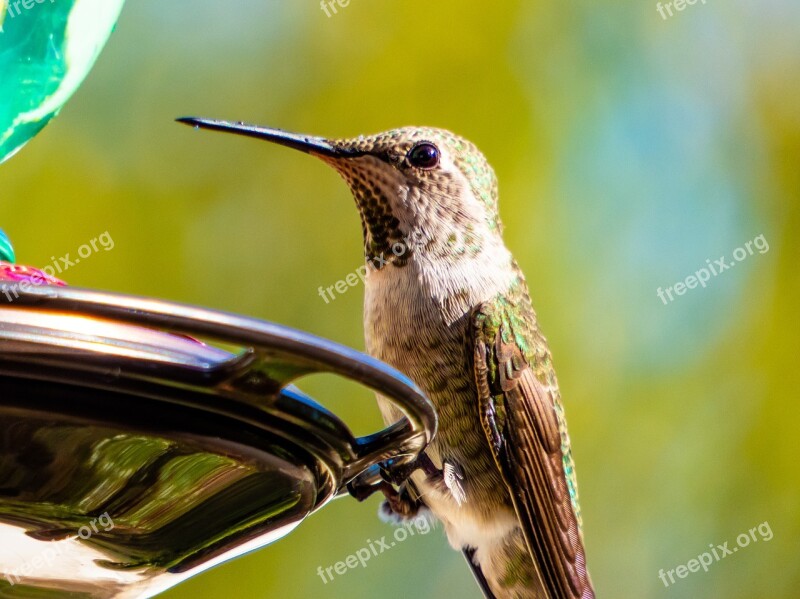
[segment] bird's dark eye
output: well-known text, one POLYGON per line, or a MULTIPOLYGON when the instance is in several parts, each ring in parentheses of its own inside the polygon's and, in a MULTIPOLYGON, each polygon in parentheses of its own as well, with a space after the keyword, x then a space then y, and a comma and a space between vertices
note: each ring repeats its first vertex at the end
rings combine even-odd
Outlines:
POLYGON ((429 142, 420 142, 413 147, 407 154, 407 160, 412 166, 423 169, 432 169, 438 165, 440 157, 439 149, 433 144, 429 142))

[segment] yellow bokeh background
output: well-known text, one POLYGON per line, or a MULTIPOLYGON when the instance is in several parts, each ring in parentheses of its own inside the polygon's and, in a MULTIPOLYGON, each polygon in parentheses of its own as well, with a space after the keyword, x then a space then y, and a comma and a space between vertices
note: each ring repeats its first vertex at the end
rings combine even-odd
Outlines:
MULTIPOLYGON (((172 121, 190 115, 250 121, 307 133, 343 137, 408 125, 446 127, 476 142, 497 170, 506 239, 527 275, 535 306, 555 357, 576 458, 589 566, 600 598, 795 598, 800 580, 800 409, 800 280, 797 263, 800 252, 800 7, 789 0, 746 2, 699 1, 664 20, 654 2, 428 1, 351 0, 328 17, 315 0, 157 2, 130 1, 94 70, 60 116, 18 155, 0 167, 0 225, 13 240, 20 263, 44 265, 108 230, 115 248, 94 254, 64 274, 69 283, 199 304, 275 321, 363 349, 360 286, 326 304, 318 294, 362 263, 360 224, 347 188, 332 170, 310 157, 258 141, 191 130, 172 121), (657 575, 765 521, 774 534, 666 588, 657 575), (761 235, 770 246, 665 305, 656 293, 761 235)), ((378 520, 376 497, 362 504, 344 498, 327 506, 283 540, 168 590, 164 598, 451 597, 480 597, 461 556, 450 549, 440 528, 412 538, 326 584, 316 573, 393 530, 378 520)), ((361 434, 379 430, 382 422, 369 394, 329 378, 309 379, 304 386, 361 434)))

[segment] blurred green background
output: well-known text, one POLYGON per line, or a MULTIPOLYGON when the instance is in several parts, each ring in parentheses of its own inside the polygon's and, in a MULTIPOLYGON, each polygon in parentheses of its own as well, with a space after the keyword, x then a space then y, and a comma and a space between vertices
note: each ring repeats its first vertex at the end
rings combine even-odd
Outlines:
MULTIPOLYGON (((310 157, 258 141, 190 130, 171 121, 182 114, 237 119, 321 135, 350 136, 411 124, 447 127, 476 142, 498 172, 507 242, 527 274, 535 305, 555 356, 576 457, 589 565, 600 598, 796 597, 800 578, 799 336, 800 128, 800 6, 790 0, 700 2, 664 20, 653 2, 498 2, 353 0, 328 18, 315 0, 157 2, 130 1, 95 69, 54 123, 0 170, 0 225, 12 237, 20 262, 42 266, 107 231, 115 243, 62 275, 70 283, 200 304, 273 320, 363 349, 360 286, 326 304, 316 290, 333 284, 362 263, 360 226, 349 192, 333 171, 310 157), (766 521, 775 534, 665 589, 657 575, 766 521), (655 294, 763 233, 770 247, 666 305, 655 294)), ((376 498, 362 504, 346 499, 332 503, 280 542, 199 576, 163 595, 170 599, 205 597, 480 597, 460 554, 450 550, 440 528, 412 538, 325 585, 316 573, 393 530, 376 519, 376 498)), ((327 378, 316 378, 303 385, 362 434, 382 427, 370 395, 327 378)))

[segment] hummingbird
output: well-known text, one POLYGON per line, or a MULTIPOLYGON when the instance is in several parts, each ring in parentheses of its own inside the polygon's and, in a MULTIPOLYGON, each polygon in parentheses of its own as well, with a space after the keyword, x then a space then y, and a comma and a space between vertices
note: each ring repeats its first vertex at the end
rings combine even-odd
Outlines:
MULTIPOLYGON (((587 568, 575 470, 562 402, 549 348, 537 322, 523 273, 504 243, 498 209, 498 186, 494 170, 474 144, 446 130, 411 126, 349 139, 328 139, 237 122, 187 117, 177 120, 194 127, 234 133, 273 142, 318 157, 342 175, 354 197, 361 221, 366 264, 364 311, 365 340, 368 353, 407 374, 431 399, 439 417, 439 431, 399 487, 382 485, 386 499, 381 507, 385 515, 405 519, 427 509, 442 523, 451 547, 464 553, 485 595, 497 599, 594 598, 594 592, 587 568)), ((402 413, 378 395, 380 410, 387 425, 402 419, 402 413)))

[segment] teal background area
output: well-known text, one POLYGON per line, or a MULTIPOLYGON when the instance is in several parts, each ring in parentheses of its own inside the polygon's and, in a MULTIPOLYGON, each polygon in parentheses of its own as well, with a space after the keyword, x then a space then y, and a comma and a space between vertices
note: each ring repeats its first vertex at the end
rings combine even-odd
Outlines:
MULTIPOLYGON (((551 344, 568 417, 579 484, 588 562, 600 598, 794 598, 800 581, 799 337, 800 257, 800 5, 790 0, 698 2, 663 20, 654 2, 505 0, 500 2, 354 0, 328 18, 315 0, 166 2, 137 0, 126 5, 115 32, 86 82, 51 125, 0 169, 0 226, 13 240, 19 262, 41 267, 107 231, 115 243, 59 275, 70 283, 209 306, 287 324, 362 349, 362 287, 355 286, 326 305, 317 289, 333 285, 362 264, 360 226, 350 194, 336 173, 309 156, 249 139, 193 130, 172 121, 182 115, 249 121, 311 134, 345 137, 413 124, 449 128, 479 145, 498 174, 506 241, 526 273, 541 324, 551 344), (666 588, 658 575, 767 521, 774 534, 666 588), (656 294, 761 235, 770 246, 665 305, 656 294)), ((412 537, 327 584, 316 574, 393 530, 376 518, 378 500, 341 500, 331 503, 280 542, 215 569, 164 594, 164 598, 451 597, 478 599, 479 593, 460 555, 449 548, 441 527, 412 537)), ((383 426, 369 392, 319 376, 301 384, 363 435, 383 426)))

